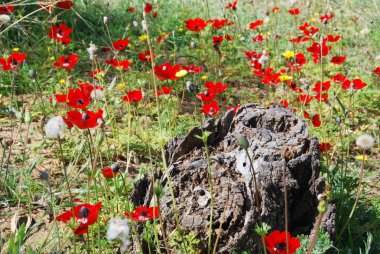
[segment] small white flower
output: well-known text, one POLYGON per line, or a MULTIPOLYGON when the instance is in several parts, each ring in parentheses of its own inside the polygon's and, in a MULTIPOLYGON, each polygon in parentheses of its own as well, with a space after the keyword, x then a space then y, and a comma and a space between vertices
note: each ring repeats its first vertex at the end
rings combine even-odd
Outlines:
POLYGON ((145 20, 142 20, 142 29, 145 31, 149 30, 147 28, 147 24, 145 20))
POLYGON ((90 45, 89 49, 88 47, 87 50, 89 54, 89 57, 91 61, 94 60, 94 55, 98 48, 97 49, 96 45, 91 42, 90 45))
POLYGON ((4 25, 8 24, 11 20, 11 17, 10 16, 5 14, 1 14, 0 17, 0 24, 4 24, 4 25))
POLYGON ((62 117, 63 116, 55 116, 51 118, 44 127, 44 131, 47 138, 54 139, 61 137, 61 139, 64 135, 64 131, 67 127, 67 126, 62 117))
POLYGON ((108 24, 108 17, 106 16, 103 17, 103 22, 104 24, 108 24))
POLYGON ((242 36, 242 37, 239 38, 240 41, 245 41, 246 39, 246 38, 242 36))
POLYGON ((95 88, 95 90, 94 88, 90 94, 90 96, 92 99, 101 100, 104 98, 104 93, 103 89, 95 88))
POLYGON ((263 21, 264 21, 265 24, 268 24, 270 22, 270 18, 267 16, 266 16, 263 21))
POLYGON ((261 64, 263 64, 268 61, 268 56, 266 50, 264 50, 261 57, 259 58, 258 62, 261 64))
POLYGON ((119 217, 115 217, 109 221, 109 226, 107 232, 107 238, 109 241, 114 240, 120 240, 122 243, 121 249, 120 247, 121 252, 125 252, 128 248, 130 241, 128 240, 129 236, 130 230, 127 219, 122 219, 119 217))
POLYGON ((134 27, 138 27, 138 22, 137 21, 133 21, 133 25, 134 27))
POLYGON ((373 147, 375 141, 373 137, 372 136, 367 134, 364 134, 360 136, 356 139, 356 144, 360 147, 364 149, 371 149, 369 148, 373 147))

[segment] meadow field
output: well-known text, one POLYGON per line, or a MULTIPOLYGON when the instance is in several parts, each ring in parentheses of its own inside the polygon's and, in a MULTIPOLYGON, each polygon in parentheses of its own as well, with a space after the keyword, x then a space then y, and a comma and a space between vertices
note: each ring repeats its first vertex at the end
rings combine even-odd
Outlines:
POLYGON ((380 2, 375 0, 262 0, 125 0, 39 0, 0 1, 0 253, 249 253, 292 254, 345 253, 380 254, 380 169, 379 165, 380 81, 380 2), (237 164, 244 159, 244 168, 237 164))

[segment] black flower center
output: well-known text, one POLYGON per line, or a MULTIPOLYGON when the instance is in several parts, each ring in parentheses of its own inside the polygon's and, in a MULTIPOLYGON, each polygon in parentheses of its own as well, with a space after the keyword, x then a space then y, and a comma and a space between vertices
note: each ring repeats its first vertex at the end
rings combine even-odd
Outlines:
POLYGON ((277 251, 282 251, 286 249, 286 243, 280 242, 281 243, 276 243, 274 247, 274 249, 277 253, 277 251))
POLYGON ((89 119, 89 118, 88 114, 84 113, 82 115, 82 121, 85 121, 89 119))
POLYGON ((148 214, 148 212, 144 210, 141 211, 141 216, 142 216, 146 217, 148 214))
POLYGON ((90 209, 86 208, 88 207, 82 206, 79 211, 78 214, 79 218, 87 218, 89 215, 90 209))
POLYGON ((83 105, 84 104, 84 100, 82 99, 78 99, 76 104, 79 105, 83 105))

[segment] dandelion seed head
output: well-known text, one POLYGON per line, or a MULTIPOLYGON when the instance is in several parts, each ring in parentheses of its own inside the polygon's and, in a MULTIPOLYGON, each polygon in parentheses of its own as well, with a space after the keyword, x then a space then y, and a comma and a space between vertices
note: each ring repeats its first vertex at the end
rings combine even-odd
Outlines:
POLYGON ((50 119, 49 120, 44 127, 44 131, 47 138, 51 139, 55 139, 59 137, 61 137, 61 139, 64 135, 64 130, 68 127, 61 116, 55 116, 50 119))
POLYGON ((372 148, 375 142, 374 138, 370 135, 366 134, 364 134, 360 136, 356 139, 356 144, 360 147, 364 149, 368 149, 372 148))

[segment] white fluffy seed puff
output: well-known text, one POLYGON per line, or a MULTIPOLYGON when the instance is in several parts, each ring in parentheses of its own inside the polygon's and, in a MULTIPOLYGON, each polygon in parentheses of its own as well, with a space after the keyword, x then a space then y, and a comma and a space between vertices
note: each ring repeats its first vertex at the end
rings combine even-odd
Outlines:
POLYGON ((364 134, 360 136, 356 139, 356 145, 364 149, 368 149, 372 148, 375 142, 374 138, 372 136, 367 134, 364 134))
POLYGON ((11 17, 10 16, 5 14, 1 14, 0 17, 0 24, 4 24, 4 25, 8 24, 11 20, 11 17))
POLYGON ((51 139, 55 139, 59 137, 62 138, 64 135, 64 131, 67 127, 67 126, 62 117, 63 116, 55 116, 50 119, 49 120, 44 127, 44 131, 47 138, 51 139))
POLYGON ((130 243, 129 239, 128 241, 130 230, 127 219, 122 219, 119 217, 114 217, 116 218, 112 218, 109 222, 109 226, 107 232, 107 238, 109 241, 114 240, 120 240, 122 243, 120 249, 122 253, 126 252, 130 243))

